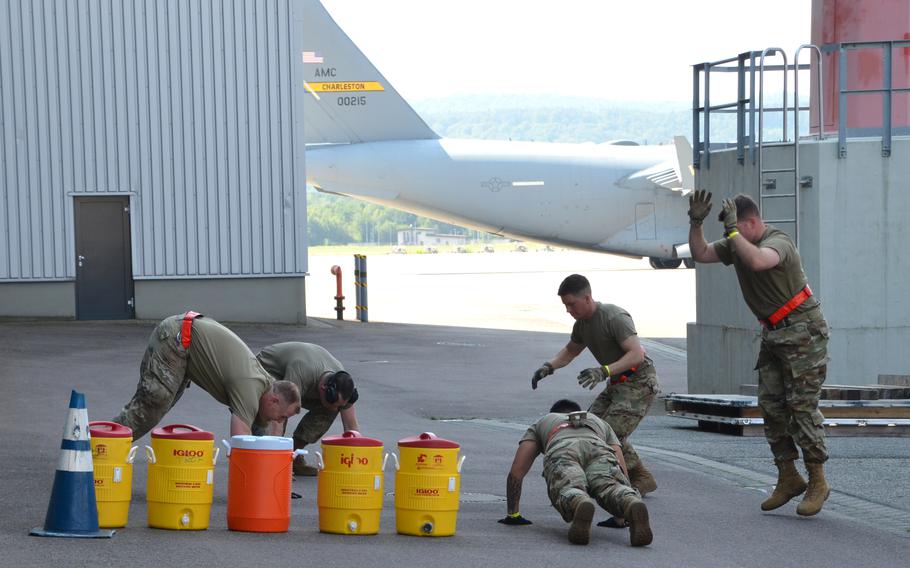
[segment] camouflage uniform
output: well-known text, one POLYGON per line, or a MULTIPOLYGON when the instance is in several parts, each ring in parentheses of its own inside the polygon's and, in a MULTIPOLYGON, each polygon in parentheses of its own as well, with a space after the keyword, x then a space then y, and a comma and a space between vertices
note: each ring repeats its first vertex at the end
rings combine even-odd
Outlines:
POLYGON ((257 415, 260 396, 269 389, 274 380, 261 366, 240 338, 211 318, 195 319, 192 328, 192 342, 187 350, 183 347, 180 336, 183 314, 169 317, 159 323, 150 335, 148 345, 140 366, 140 379, 133 397, 113 420, 132 429, 134 439, 140 438, 157 425, 168 411, 176 404, 191 381, 195 382, 215 399, 230 408, 231 413, 253 428, 257 415))
POLYGON ((640 498, 638 491, 631 487, 628 478, 624 475, 611 445, 619 445, 619 440, 608 424, 593 415, 588 415, 585 426, 579 428, 567 427, 550 434, 554 426, 567 420, 567 414, 549 413, 529 428, 522 440, 534 440, 545 455, 543 473, 546 482, 551 503, 568 523, 572 520, 578 500, 591 495, 603 509, 621 518, 629 502, 640 498))
POLYGON ((316 442, 327 432, 338 415, 337 411, 325 408, 322 404, 319 389, 319 380, 325 373, 345 370, 341 363, 326 350, 318 345, 300 342, 286 342, 265 347, 256 356, 266 370, 280 379, 291 381, 297 385, 301 393, 301 406, 309 411, 301 418, 293 434, 295 450, 316 442))
POLYGON ((712 243, 719 259, 726 265, 734 264, 746 304, 763 324, 760 353, 755 367, 759 375, 758 402, 763 415, 765 435, 777 463, 798 460, 797 446, 801 447, 805 463, 824 463, 827 459, 826 438, 823 424, 824 418, 818 406, 822 385, 825 381, 828 361, 827 348, 829 331, 817 298, 812 295, 775 326, 764 321, 808 285, 798 251, 788 235, 769 225, 756 246, 774 249, 780 257, 780 264, 768 270, 753 272, 743 265, 732 244, 726 239, 712 243))
MULTIPOLYGON (((647 413, 659 389, 657 373, 649 357, 645 357, 644 361, 626 381, 611 380, 590 406, 589 411, 607 422, 620 439, 627 468, 632 472, 641 461, 629 438, 647 413)), ((588 348, 600 365, 610 364, 621 358, 625 354, 620 344, 630 337, 637 334, 632 318, 626 311, 616 305, 598 303, 593 316, 588 320, 578 320, 573 328, 571 340, 588 348)))

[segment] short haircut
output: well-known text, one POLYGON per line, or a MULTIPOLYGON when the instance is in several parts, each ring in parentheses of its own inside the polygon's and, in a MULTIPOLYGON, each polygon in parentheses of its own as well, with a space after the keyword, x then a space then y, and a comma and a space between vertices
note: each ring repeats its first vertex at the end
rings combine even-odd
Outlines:
POLYGON ((560 285, 558 291, 559 297, 569 294, 577 296, 592 292, 588 278, 578 274, 572 274, 564 279, 560 285))
POLYGON ((338 395, 346 400, 350 404, 357 400, 352 401, 352 396, 356 390, 353 379, 350 374, 345 371, 337 371, 328 377, 326 381, 334 381, 336 386, 336 391, 338 395))
POLYGON ((576 402, 568 399, 560 399, 554 403, 550 409, 550 413, 567 413, 580 411, 581 409, 580 405, 576 402))
MULTIPOLYGON (((733 199, 736 207, 737 219, 743 219, 753 217, 760 218, 760 214, 758 205, 750 196, 743 194, 738 194, 733 199)), ((723 218, 722 212, 721 210, 718 220, 722 222, 723 218)))
POLYGON ((295 383, 285 380, 278 380, 273 383, 271 387, 271 392, 277 396, 285 407, 301 403, 301 397, 299 389, 295 383))

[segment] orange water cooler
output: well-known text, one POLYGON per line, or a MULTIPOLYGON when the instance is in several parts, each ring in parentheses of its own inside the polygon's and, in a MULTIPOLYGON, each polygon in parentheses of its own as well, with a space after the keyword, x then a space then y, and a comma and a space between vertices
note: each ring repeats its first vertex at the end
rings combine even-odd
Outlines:
POLYGON ((227 510, 227 522, 229 530, 251 532, 287 532, 290 522, 291 485, 293 472, 292 465, 295 456, 306 454, 305 450, 293 450, 293 442, 291 438, 271 436, 232 436, 230 443, 223 441, 228 450, 229 472, 227 510))

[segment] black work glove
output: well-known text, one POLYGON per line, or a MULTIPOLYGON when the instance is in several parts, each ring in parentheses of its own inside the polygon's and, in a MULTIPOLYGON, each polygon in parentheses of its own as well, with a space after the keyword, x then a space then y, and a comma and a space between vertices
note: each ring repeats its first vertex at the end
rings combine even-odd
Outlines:
POLYGON ((531 382, 532 389, 536 390, 538 382, 547 376, 553 374, 554 370, 552 365, 548 362, 544 362, 540 368, 535 371, 532 377, 531 382))
POLYGON ((502 519, 498 520, 499 523, 512 526, 527 525, 533 524, 531 521, 525 518, 519 513, 515 513, 514 515, 508 515, 502 519))

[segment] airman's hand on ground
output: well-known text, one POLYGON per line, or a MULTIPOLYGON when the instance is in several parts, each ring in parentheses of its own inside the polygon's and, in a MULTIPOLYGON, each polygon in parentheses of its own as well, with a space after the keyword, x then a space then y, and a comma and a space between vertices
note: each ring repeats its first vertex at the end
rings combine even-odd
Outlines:
POLYGON ((737 229, 737 212, 734 200, 730 199, 725 199, 723 202, 723 207, 717 219, 724 224, 724 229, 725 235, 737 229))
POLYGON ((548 362, 544 362, 540 368, 535 371, 532 377, 531 382, 532 389, 536 390, 538 382, 547 376, 553 374, 554 370, 552 365, 548 362))
POLYGON ((583 370, 578 376, 578 382, 582 387, 586 387, 590 389, 594 389, 596 385, 606 380, 607 377, 603 367, 595 367, 583 370))
POLYGON ((690 224, 697 226, 702 225, 703 221, 708 215, 712 207, 711 200, 712 194, 703 190, 696 190, 689 198, 690 207, 688 213, 690 220, 690 224))

